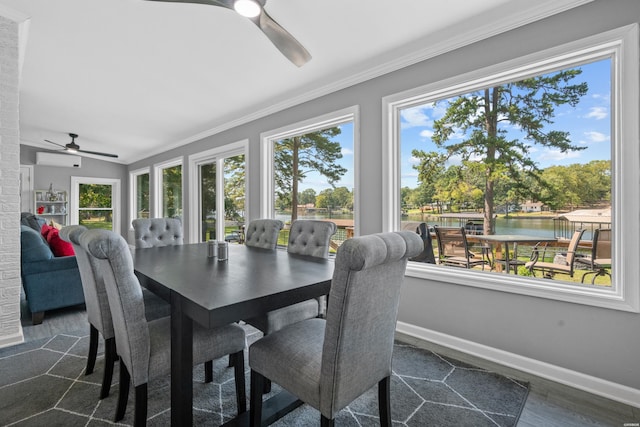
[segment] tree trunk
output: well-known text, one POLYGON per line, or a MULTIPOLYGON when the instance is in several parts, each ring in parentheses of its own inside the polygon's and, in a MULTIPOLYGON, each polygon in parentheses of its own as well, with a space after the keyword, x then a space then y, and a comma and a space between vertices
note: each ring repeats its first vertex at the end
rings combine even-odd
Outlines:
POLYGON ((299 174, 299 148, 301 141, 300 137, 292 137, 293 142, 292 151, 292 180, 291 209, 292 209, 291 216, 291 222, 297 219, 298 194, 299 174))

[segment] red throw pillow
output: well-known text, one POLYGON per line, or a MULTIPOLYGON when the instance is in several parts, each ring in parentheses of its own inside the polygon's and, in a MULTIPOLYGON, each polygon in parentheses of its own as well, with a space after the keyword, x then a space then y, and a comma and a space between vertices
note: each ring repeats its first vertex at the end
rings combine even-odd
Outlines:
POLYGON ((47 240, 48 234, 54 227, 51 226, 45 223, 46 224, 43 224, 40 231, 45 240, 47 240))
POLYGON ((47 233, 47 241, 55 257, 67 256, 71 256, 75 255, 74 249, 71 243, 67 242, 60 238, 58 230, 51 226, 50 229, 47 233))

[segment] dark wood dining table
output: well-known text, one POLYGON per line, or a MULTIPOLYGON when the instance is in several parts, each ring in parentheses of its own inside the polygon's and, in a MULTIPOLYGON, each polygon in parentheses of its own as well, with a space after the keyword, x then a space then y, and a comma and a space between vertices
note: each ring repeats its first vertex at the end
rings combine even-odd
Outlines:
MULTIPOLYGON (((284 250, 267 250, 233 244, 229 244, 229 256, 227 262, 207 257, 207 243, 199 243, 134 250, 134 270, 142 285, 171 304, 171 426, 191 426, 193 422, 193 369, 192 365, 193 321, 207 328, 213 328, 252 317, 280 308, 329 293, 334 267, 333 261, 290 254, 284 250)), ((263 420, 270 423, 296 406, 290 395, 276 398, 271 403, 265 402, 263 420)), ((229 425, 248 425, 248 411, 244 417, 237 417, 229 425)))

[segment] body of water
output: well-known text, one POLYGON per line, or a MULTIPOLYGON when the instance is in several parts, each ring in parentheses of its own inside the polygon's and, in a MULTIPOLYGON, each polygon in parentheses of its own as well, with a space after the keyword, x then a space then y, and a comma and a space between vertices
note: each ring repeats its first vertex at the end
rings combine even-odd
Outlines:
MULTIPOLYGON (((500 217, 496 219, 495 234, 513 234, 530 235, 544 237, 565 237, 570 238, 574 228, 571 228, 563 233, 559 230, 554 229, 556 221, 550 218, 516 217, 510 217, 508 218, 500 217)), ((430 226, 436 225, 443 226, 459 226, 465 224, 457 219, 447 218, 443 219, 438 216, 425 215, 423 218, 419 215, 411 215, 402 219, 403 222, 408 221, 425 222, 430 226)), ((329 219, 329 215, 317 213, 313 215, 300 216, 299 219, 320 219, 324 220, 329 219)), ((596 223, 593 227, 589 226, 585 226, 585 232, 582 239, 589 240, 592 238, 592 230, 599 227, 596 223)), ((277 212, 275 217, 286 223, 290 220, 290 213, 277 212)), ((353 219, 353 215, 332 214, 330 219, 353 219)))

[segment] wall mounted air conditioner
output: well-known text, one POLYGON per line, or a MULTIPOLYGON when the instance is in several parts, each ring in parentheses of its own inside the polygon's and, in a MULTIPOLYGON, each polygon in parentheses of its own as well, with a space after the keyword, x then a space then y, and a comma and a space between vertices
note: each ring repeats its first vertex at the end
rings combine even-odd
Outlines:
POLYGON ((36 164, 46 166, 66 167, 81 168, 81 157, 79 156, 64 154, 58 154, 42 152, 36 152, 36 164))

